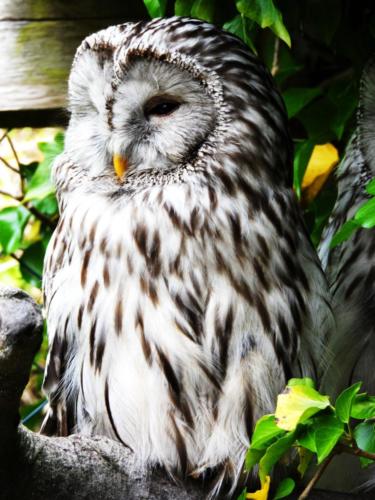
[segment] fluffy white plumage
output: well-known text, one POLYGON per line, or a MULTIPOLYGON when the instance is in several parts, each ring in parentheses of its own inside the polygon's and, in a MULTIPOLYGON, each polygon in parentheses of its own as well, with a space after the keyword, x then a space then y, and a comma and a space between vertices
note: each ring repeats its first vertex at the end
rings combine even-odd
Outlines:
POLYGON ((78 51, 69 84, 71 116, 64 152, 54 166, 61 219, 47 251, 44 280, 50 347, 45 386, 51 400, 45 432, 65 434, 75 431, 110 435, 132 448, 142 465, 162 464, 172 473, 198 475, 210 469, 218 470, 218 481, 238 478, 255 419, 273 409, 276 396, 291 375, 316 375, 320 369, 330 318, 327 287, 314 251, 307 237, 290 182, 290 147, 284 108, 266 70, 238 39, 201 21, 179 18, 117 26, 88 38, 78 51), (113 172, 112 157, 115 153, 127 158, 129 167, 125 179, 120 183, 113 172))

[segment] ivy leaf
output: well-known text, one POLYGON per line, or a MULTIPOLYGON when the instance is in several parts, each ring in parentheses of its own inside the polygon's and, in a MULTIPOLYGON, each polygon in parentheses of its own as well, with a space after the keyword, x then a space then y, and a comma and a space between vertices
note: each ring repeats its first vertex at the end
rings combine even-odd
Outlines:
POLYGON ((297 143, 295 150, 294 161, 293 165, 294 177, 293 183, 295 192, 298 198, 302 197, 301 196, 302 187, 302 182, 308 163, 314 148, 314 142, 310 140, 307 140, 297 143))
POLYGON ((303 448, 308 450, 313 453, 316 453, 315 431, 313 425, 306 425, 302 431, 299 427, 298 443, 303 447, 303 448))
POLYGON ((310 450, 303 447, 299 447, 298 450, 299 460, 299 464, 297 468, 297 470, 302 478, 303 478, 311 462, 314 455, 314 453, 310 450))
POLYGON ((357 108, 358 102, 358 90, 355 80, 354 82, 352 76, 348 80, 340 81, 335 83, 330 86, 326 94, 328 98, 335 106, 335 112, 332 117, 331 126, 338 140, 341 140, 347 123, 357 108))
POLYGON ((176 0, 175 3, 174 9, 175 15, 180 16, 190 16, 191 14, 191 10, 195 0, 176 0))
MULTIPOLYGON (((358 447, 363 450, 371 453, 375 453, 375 423, 371 422, 363 422, 355 427, 354 432, 354 436, 358 447)), ((374 461, 366 458, 361 458, 361 464, 365 467, 374 461)))
POLYGON ((321 88, 288 88, 283 94, 283 98, 287 109, 288 117, 291 118, 296 115, 308 104, 312 101, 318 96, 322 94, 321 88))
POLYGON ((282 456, 291 448, 295 440, 295 432, 288 432, 287 434, 280 438, 270 446, 267 449, 265 453, 259 462, 259 476, 262 483, 264 482, 266 478, 269 474, 275 463, 279 461, 282 456))
POLYGON ((11 254, 19 248, 21 244, 25 227, 31 214, 24 206, 19 205, 4 208, 0 212, 0 242, 3 254, 11 254))
POLYGON ((160 17, 164 16, 166 10, 167 0, 144 0, 144 3, 149 14, 151 18, 160 17))
POLYGON ((336 413, 337 417, 344 423, 348 423, 350 418, 351 413, 352 403, 362 384, 362 382, 357 382, 359 383, 354 384, 345 390, 337 397, 335 405, 336 413))
POLYGON ((191 16, 200 19, 202 19, 208 22, 213 22, 214 14, 214 0, 195 0, 191 8, 191 16))
POLYGON ((265 449, 261 450, 253 449, 255 448, 250 447, 247 452, 246 454, 245 465, 245 469, 246 471, 250 471, 261 459, 264 455, 266 451, 265 449))
POLYGON ((360 227, 360 225, 357 221, 353 220, 347 220, 340 229, 336 232, 331 241, 330 246, 331 249, 337 246, 351 237, 354 231, 360 227))
POLYGON ((314 389, 308 386, 296 385, 295 386, 287 387, 285 391, 278 396, 275 416, 278 427, 288 431, 294 430, 299 423, 302 423, 321 410, 327 408, 330 404, 328 396, 322 395, 314 389))
POLYGON ((330 454, 330 453, 344 432, 344 425, 333 415, 322 415, 314 418, 315 436, 315 441, 318 465, 330 454))
POLYGON ((366 191, 370 194, 375 196, 375 179, 372 179, 366 186, 366 191))
POLYGON ((43 270, 43 265, 44 255, 46 250, 46 246, 43 241, 39 241, 29 246, 29 247, 24 251, 20 260, 20 270, 23 277, 27 282, 35 286, 39 287, 41 286, 41 282, 43 270))
POLYGON ((353 400, 351 410, 350 416, 356 419, 366 419, 375 418, 375 396, 369 396, 366 394, 357 394, 353 400))
POLYGON ((233 34, 234 34, 243 40, 255 54, 257 53, 256 49, 250 37, 249 33, 254 23, 248 18, 242 15, 237 15, 237 16, 223 25, 223 28, 233 34))
POLYGON ((257 421, 253 434, 251 444, 251 448, 261 450, 267 448, 275 438, 285 434, 285 431, 281 429, 276 424, 275 415, 266 415, 257 421))
POLYGON ((302 189, 302 201, 308 206, 317 196, 326 182, 330 174, 337 164, 339 160, 339 155, 337 150, 333 144, 327 143, 328 144, 316 145, 314 148, 310 158, 303 178, 301 187, 302 189))
POLYGON ((246 487, 237 498, 237 500, 246 500, 247 491, 246 487))
POLYGON ((26 180, 26 184, 30 181, 37 168, 39 163, 37 162, 31 162, 33 163, 25 164, 20 164, 19 169, 20 167, 21 176, 26 180))
POLYGON ((33 201, 33 206, 40 212, 48 216, 52 216, 57 214, 58 213, 58 209, 57 200, 54 194, 51 194, 42 199, 37 199, 33 201))
POLYGON ((241 0, 236 3, 237 9, 240 13, 259 24, 263 28, 270 28, 276 36, 283 40, 290 48, 291 44, 291 40, 288 31, 284 25, 281 12, 276 8, 272 0, 241 0))
POLYGON ((304 377, 306 378, 291 378, 288 382, 287 386, 289 387, 298 386, 306 386, 315 389, 315 384, 313 380, 309 377, 304 377))
POLYGON ((38 145, 40 150, 44 153, 44 159, 38 166, 30 181, 27 186, 24 202, 36 199, 41 199, 46 197, 53 193, 54 193, 54 187, 51 180, 51 169, 53 161, 56 157, 59 154, 63 151, 64 143, 64 137, 62 133, 58 133, 52 143, 41 143, 38 145))
MULTIPOLYGON (((337 184, 329 179, 328 178, 327 181, 316 197, 314 198, 312 202, 308 204, 308 209, 305 213, 306 218, 311 215, 313 218, 313 223, 311 224, 310 235, 312 241, 315 247, 319 245, 322 233, 328 221, 337 200, 337 184)), ((302 197, 304 200, 304 192, 302 197)))
POLYGON ((371 228, 375 226, 375 198, 372 198, 361 206, 356 213, 353 219, 358 222, 362 227, 367 228, 371 228))
POLYGON ((295 482, 292 478, 286 477, 288 478, 283 479, 278 486, 274 498, 273 496, 273 500, 276 500, 281 499, 286 497, 292 493, 295 487, 295 482))

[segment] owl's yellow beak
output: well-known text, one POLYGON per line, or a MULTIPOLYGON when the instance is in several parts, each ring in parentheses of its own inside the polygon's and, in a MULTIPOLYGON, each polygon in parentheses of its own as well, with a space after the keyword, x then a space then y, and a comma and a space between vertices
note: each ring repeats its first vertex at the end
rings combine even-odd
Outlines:
POLYGON ((114 154, 113 159, 113 164, 115 172, 119 179, 122 179, 124 175, 126 172, 128 164, 127 159, 118 154, 114 154))

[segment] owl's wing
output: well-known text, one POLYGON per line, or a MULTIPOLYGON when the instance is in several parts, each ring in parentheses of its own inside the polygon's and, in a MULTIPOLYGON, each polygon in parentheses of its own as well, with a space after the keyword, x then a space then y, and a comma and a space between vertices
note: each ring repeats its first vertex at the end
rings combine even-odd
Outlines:
MULTIPOLYGON (((49 408, 41 429, 41 434, 65 436, 72 432, 74 419, 74 407, 69 401, 61 384, 67 367, 69 346, 67 338, 68 319, 61 323, 61 317, 55 313, 48 316, 49 353, 47 358, 43 389, 49 400, 49 408)), ((59 287, 59 283, 56 276, 61 268, 66 265, 69 258, 66 241, 63 232, 65 222, 62 216, 47 249, 45 260, 43 283, 44 301, 45 307, 48 312, 59 287)))

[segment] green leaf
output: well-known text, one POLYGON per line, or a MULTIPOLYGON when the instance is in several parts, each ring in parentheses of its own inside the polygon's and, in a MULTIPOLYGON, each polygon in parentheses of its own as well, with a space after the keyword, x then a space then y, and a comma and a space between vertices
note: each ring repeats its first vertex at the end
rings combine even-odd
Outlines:
POLYGON ((246 487, 237 498, 237 500, 246 500, 247 491, 246 487))
POLYGON ((358 89, 357 82, 352 77, 348 77, 348 79, 331 84, 326 94, 328 98, 335 107, 335 111, 332 116, 331 124, 331 128, 335 133, 338 140, 341 140, 348 120, 353 116, 358 104, 358 89))
POLYGON ((318 96, 322 94, 321 88, 288 88, 283 94, 284 101, 287 109, 288 117, 291 118, 296 115, 308 104, 312 101, 318 96))
POLYGON ((306 386, 315 389, 315 384, 313 380, 309 377, 304 377, 306 378, 293 378, 289 380, 287 385, 288 387, 299 386, 306 386))
POLYGON ((258 420, 255 427, 252 437, 251 444, 251 448, 261 450, 267 448, 272 442, 276 438, 280 436, 285 434, 285 431, 281 429, 276 425, 275 416, 273 415, 265 415, 258 420))
POLYGON ((257 53, 256 49, 253 43, 249 33, 254 23, 249 19, 242 15, 238 15, 230 21, 226 22, 223 26, 224 29, 237 36, 243 40, 255 54, 257 53))
POLYGON ((375 396, 369 396, 366 394, 357 394, 354 399, 352 403, 351 412, 351 417, 358 419, 366 419, 375 418, 375 396))
POLYGON ((287 434, 279 439, 270 446, 267 449, 264 455, 259 462, 259 476, 262 483, 263 483, 266 477, 270 472, 275 463, 279 461, 282 456, 291 448, 295 440, 295 432, 288 432, 287 434))
MULTIPOLYGON (((364 422, 357 425, 354 430, 354 436, 358 447, 363 450, 371 453, 375 453, 375 422, 364 422)), ((361 458, 361 465, 366 466, 373 462, 371 459, 361 458)))
POLYGON ((321 190, 309 205, 305 215, 308 224, 308 218, 310 214, 313 218, 313 221, 309 228, 310 230, 310 236, 313 243, 317 248, 321 240, 321 236, 335 205, 337 198, 337 186, 333 179, 328 179, 321 190))
POLYGON ((147 10, 151 18, 159 17, 163 17, 165 14, 167 2, 167 0, 143 0, 147 10))
POLYGON ((277 500, 286 497, 292 493, 295 487, 295 481, 291 478, 287 477, 282 480, 278 486, 274 498, 273 496, 273 500, 277 500))
POLYGON ((10 254, 17 250, 20 246, 22 241, 24 229, 31 214, 24 206, 18 205, 4 208, 0 212, 0 242, 3 254, 10 254))
POLYGON ((314 454, 315 453, 310 450, 303 447, 299 447, 298 450, 299 460, 299 464, 297 468, 297 470, 299 473, 301 478, 303 478, 311 462, 314 455, 314 454))
POLYGON ((333 415, 322 415, 315 418, 313 423, 315 430, 315 441, 318 465, 329 455, 344 432, 344 425, 333 415))
POLYGON ((39 163, 37 162, 31 162, 33 163, 25 164, 20 164, 20 166, 19 166, 22 177, 26 180, 26 184, 30 181, 37 168, 39 163))
POLYGON ((272 0, 241 0, 236 3, 237 9, 240 13, 259 24, 263 28, 270 28, 274 33, 277 36, 282 40, 290 47, 291 43, 290 36, 283 22, 282 15, 280 11, 275 6, 272 0))
POLYGON ((287 387, 285 391, 278 396, 276 410, 275 414, 277 425, 281 428, 289 431, 294 430, 299 423, 302 423, 321 410, 330 406, 330 404, 328 396, 322 395, 314 389, 306 385, 294 385, 296 386, 287 387))
POLYGON ((315 430, 315 429, 312 422, 311 422, 302 429, 299 426, 298 442, 302 447, 308 450, 313 453, 316 453, 315 430))
POLYGON ((33 201, 33 206, 40 212, 48 216, 53 216, 57 214, 58 213, 58 209, 57 200, 54 194, 51 194, 41 199, 37 199, 33 201))
POLYGON ((259 463, 259 462, 266 452, 266 450, 265 449, 261 450, 257 450, 250 447, 246 453, 245 466, 246 471, 250 471, 255 465, 259 463))
POLYGON ((366 186, 366 191, 370 194, 375 196, 375 179, 374 177, 366 186))
POLYGON ((336 105, 329 100, 324 94, 312 102, 309 103, 300 110, 298 114, 298 119, 303 125, 310 140, 317 144, 323 144, 331 142, 337 138, 334 128, 335 113, 338 111, 336 105))
POLYGON ((174 9, 175 15, 180 16, 190 16, 191 14, 192 5, 193 5, 195 0, 176 0, 175 3, 174 9))
POLYGON ((214 16, 214 0, 195 0, 192 6, 191 11, 191 16, 200 19, 202 19, 208 22, 213 22, 214 16))
POLYGON ((336 232, 331 241, 330 246, 331 249, 337 246, 351 237, 354 231, 360 227, 359 223, 358 223, 354 220, 350 220, 346 221, 340 229, 336 232))
POLYGON ((302 197, 301 196, 301 187, 304 174, 306 170, 307 166, 315 145, 313 141, 309 140, 305 140, 296 144, 295 150, 294 161, 293 165, 294 177, 293 183, 295 192, 298 198, 302 197))
POLYGON ((40 287, 43 270, 43 265, 44 255, 46 250, 46 246, 44 241, 38 241, 27 248, 23 253, 20 260, 20 268, 23 278, 29 283, 35 286, 40 287))
POLYGON ((46 197, 53 193, 54 193, 54 187, 51 180, 51 170, 52 164, 57 155, 63 151, 64 143, 64 137, 62 133, 58 133, 52 143, 39 143, 39 148, 44 154, 44 160, 40 163, 27 186, 24 202, 36 199, 41 199, 46 197))
POLYGON ((371 228, 375 226, 375 198, 372 198, 361 206, 356 213, 353 219, 358 222, 362 227, 367 228, 371 228))
MULTIPOLYGON (((291 53, 290 49, 287 46, 283 45, 280 47, 279 58, 279 69, 275 76, 276 80, 280 87, 284 83, 286 79, 303 69, 303 65, 296 62, 291 53)), ((268 66, 271 70, 272 66, 274 57, 274 44, 273 48, 268 66)))
POLYGON ((352 403, 362 384, 362 381, 354 384, 346 389, 337 397, 335 405, 336 413, 337 417, 344 423, 348 423, 350 418, 351 413, 352 403))

